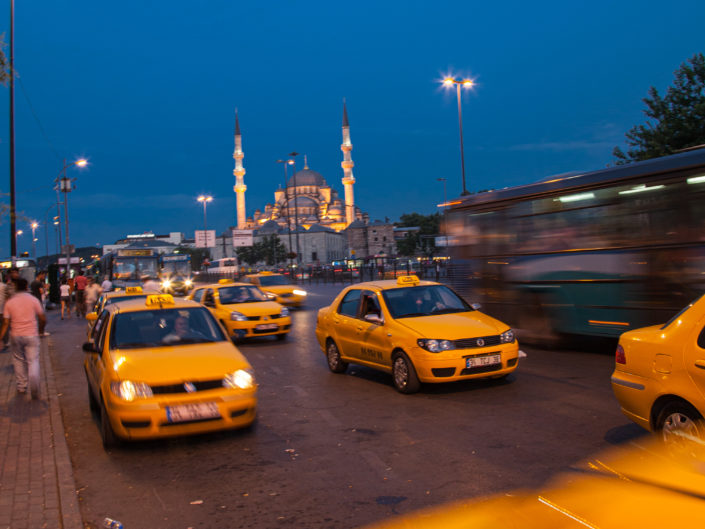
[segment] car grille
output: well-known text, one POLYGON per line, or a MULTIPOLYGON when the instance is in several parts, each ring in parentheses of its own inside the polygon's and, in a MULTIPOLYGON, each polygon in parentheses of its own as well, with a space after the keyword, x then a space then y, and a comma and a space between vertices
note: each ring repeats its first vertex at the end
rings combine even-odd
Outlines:
MULTIPOLYGON (((187 393, 184 382, 180 384, 176 384, 156 386, 151 386, 152 392, 154 394, 164 394, 187 393)), ((218 379, 216 380, 203 381, 195 382, 191 382, 195 388, 196 392, 222 388, 223 386, 222 379, 218 379)))
POLYGON ((432 368, 432 374, 436 377, 451 377, 455 373, 455 369, 454 367, 451 367, 447 368, 432 368))
POLYGON ((465 349, 481 347, 494 346, 501 344, 501 339, 500 335, 494 335, 492 336, 478 337, 474 338, 470 338, 455 340, 454 343, 456 349, 465 349), (477 342, 482 340, 481 345, 477 342))
POLYGON ((291 293, 283 293, 278 295, 281 297, 284 298, 292 297, 294 295, 291 293))
MULTIPOLYGON (((267 318, 274 320, 274 319, 278 319, 283 317, 280 313, 276 314, 266 315, 267 318)), ((257 321, 261 320, 264 316, 251 316, 247 317, 248 321, 257 321)))
POLYGON ((500 370, 502 369, 502 365, 501 363, 495 364, 470 368, 466 368, 461 371, 460 375, 468 375, 482 373, 490 372, 500 370))

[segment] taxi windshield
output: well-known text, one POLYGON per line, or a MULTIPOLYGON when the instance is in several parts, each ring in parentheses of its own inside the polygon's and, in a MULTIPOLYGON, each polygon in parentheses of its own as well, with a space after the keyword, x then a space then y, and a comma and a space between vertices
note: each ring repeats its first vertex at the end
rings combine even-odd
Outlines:
POLYGON ((425 285, 427 286, 406 287, 383 290, 382 294, 388 309, 393 318, 415 317, 472 311, 473 309, 461 298, 449 288, 443 285, 425 285))
POLYGON ((225 304, 246 303, 267 301, 268 299, 257 287, 251 286, 233 286, 229 287, 224 287, 219 289, 220 303, 225 304))
POLYGON ((261 286, 271 286, 288 285, 289 281, 285 277, 281 275, 268 275, 266 276, 259 276, 259 281, 261 286))
POLYGON ((187 308, 160 309, 117 313, 113 320, 110 342, 110 349, 132 349, 149 348, 224 341, 225 337, 208 310, 201 307, 191 307, 187 308))

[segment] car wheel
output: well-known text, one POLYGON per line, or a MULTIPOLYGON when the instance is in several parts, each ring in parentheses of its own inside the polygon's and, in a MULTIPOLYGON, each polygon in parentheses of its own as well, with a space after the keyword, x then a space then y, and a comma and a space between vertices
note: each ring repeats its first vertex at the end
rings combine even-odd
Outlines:
POLYGON ((282 341, 286 339, 288 333, 282 333, 276 335, 276 339, 279 341, 282 341))
POLYGON ((413 364, 405 353, 398 352, 393 355, 392 362, 392 373, 394 386, 400 393, 409 394, 417 392, 420 388, 420 383, 413 364))
POLYGON ((100 430, 103 446, 107 449, 117 447, 120 443, 120 439, 115 433, 110 423, 104 403, 100 402, 100 415, 101 419, 100 424, 100 430))
POLYGON ((89 409, 93 415, 97 415, 100 410, 100 406, 93 393, 91 387, 89 383, 87 383, 88 389, 88 395, 89 409))
POLYGON ((665 406, 659 415, 656 428, 660 431, 662 440, 669 445, 679 444, 683 442, 687 442, 687 438, 702 438, 703 434, 702 417, 697 410, 687 403, 683 402, 674 402, 665 406))
POLYGON ((348 363, 343 361, 340 354, 336 344, 333 340, 329 340, 328 343, 326 353, 328 365, 330 370, 334 373, 344 373, 347 369, 348 363))

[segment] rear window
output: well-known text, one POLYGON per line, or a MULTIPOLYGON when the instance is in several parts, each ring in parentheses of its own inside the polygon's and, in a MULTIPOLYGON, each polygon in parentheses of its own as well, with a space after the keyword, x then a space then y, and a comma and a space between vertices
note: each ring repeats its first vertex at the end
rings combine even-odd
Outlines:
POLYGON ((682 309, 676 314, 667 322, 661 327, 661 331, 662 330, 666 329, 669 325, 675 321, 691 308, 694 304, 702 298, 702 295, 682 309))

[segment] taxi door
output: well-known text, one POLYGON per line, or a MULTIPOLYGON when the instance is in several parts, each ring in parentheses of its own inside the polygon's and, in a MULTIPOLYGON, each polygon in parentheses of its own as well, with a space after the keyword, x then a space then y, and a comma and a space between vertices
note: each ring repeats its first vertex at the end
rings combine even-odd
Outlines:
POLYGON ((362 295, 360 317, 357 335, 358 348, 360 356, 360 360, 366 362, 380 366, 391 367, 391 341, 388 326, 385 327, 383 314, 377 295, 371 291, 363 291, 362 295), (372 314, 380 317, 383 321, 380 323, 371 322, 364 319, 366 314, 372 314))
POLYGON ((109 321, 109 312, 104 310, 96 321, 94 329, 94 346, 99 353, 86 353, 86 369, 89 380, 90 390, 94 392, 96 400, 100 401, 100 391, 101 383, 105 369, 104 358, 104 352, 107 347, 106 340, 107 328, 109 321))
MULTIPOLYGON (((684 350, 684 363, 687 370, 697 389, 699 402, 692 400, 690 401, 702 410, 705 405, 705 319, 702 319, 696 327, 697 331, 687 340, 684 350)), ((689 399, 693 396, 686 394, 682 397, 689 399)))
POLYGON ((348 357, 359 358, 359 345, 357 336, 362 322, 358 317, 361 294, 361 289, 351 289, 345 295, 338 306, 335 313, 331 317, 331 322, 332 326, 331 333, 340 351, 341 355, 348 357))

